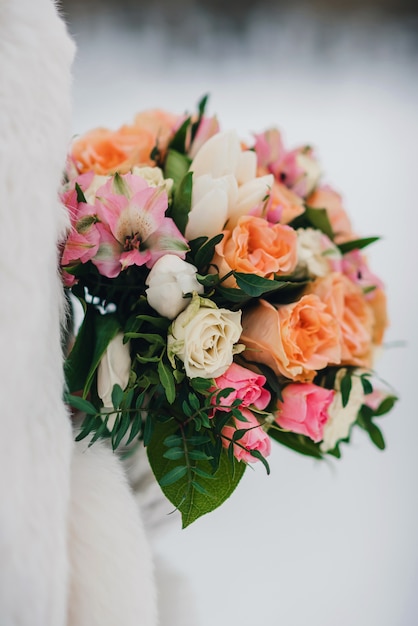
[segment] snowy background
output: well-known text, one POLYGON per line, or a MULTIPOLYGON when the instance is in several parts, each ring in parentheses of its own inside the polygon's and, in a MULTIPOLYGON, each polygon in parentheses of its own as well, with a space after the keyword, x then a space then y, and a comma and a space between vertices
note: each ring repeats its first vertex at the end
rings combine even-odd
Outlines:
POLYGON ((74 133, 101 125, 115 128, 130 121, 137 111, 156 106, 176 112, 191 111, 203 94, 210 93, 209 113, 217 113, 223 129, 236 128, 243 138, 274 124, 282 129, 287 147, 309 142, 316 147, 326 180, 342 193, 356 230, 364 236, 379 234, 383 239, 368 250, 372 267, 383 279, 387 287, 391 325, 386 337, 386 348, 376 368, 383 379, 390 381, 401 399, 393 412, 380 421, 388 446, 383 453, 374 448, 362 432, 355 433, 350 447, 343 447, 343 460, 320 464, 275 445, 270 459, 271 475, 267 477, 262 466, 248 472, 230 501, 183 532, 175 518, 156 546, 164 563, 168 595, 164 599, 163 626, 265 625, 280 626, 412 626, 418 623, 418 453, 418 418, 415 399, 418 345, 417 325, 418 303, 416 283, 418 207, 418 49, 412 28, 368 14, 340 18, 306 12, 259 14, 234 29, 197 12, 170 30, 156 12, 145 24, 137 14, 130 17, 130 26, 98 8, 95 15, 71 16, 70 29, 79 46, 74 71, 74 133))

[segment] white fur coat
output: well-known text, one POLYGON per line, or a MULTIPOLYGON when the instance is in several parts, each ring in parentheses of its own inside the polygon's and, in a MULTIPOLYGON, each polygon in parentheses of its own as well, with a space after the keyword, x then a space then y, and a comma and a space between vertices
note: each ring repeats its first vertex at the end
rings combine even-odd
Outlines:
POLYGON ((67 221, 57 201, 57 192, 71 131, 70 69, 75 49, 51 0, 0 0, 0 396, 1 400, 0 475, 0 625, 8 626, 155 626, 157 622, 155 589, 150 549, 139 513, 120 462, 104 445, 98 444, 87 450, 87 444, 74 445, 69 416, 61 400, 63 385, 60 325, 63 313, 63 298, 57 270, 56 242, 67 221))

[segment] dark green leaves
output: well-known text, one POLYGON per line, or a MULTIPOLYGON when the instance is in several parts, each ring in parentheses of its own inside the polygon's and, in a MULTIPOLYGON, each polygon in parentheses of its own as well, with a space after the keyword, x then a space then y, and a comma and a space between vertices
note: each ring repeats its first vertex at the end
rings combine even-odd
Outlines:
POLYGON ((379 240, 380 238, 375 236, 375 237, 364 238, 346 242, 338 245, 341 252, 343 254, 350 252, 354 250, 358 250, 362 249, 371 244, 379 240))
POLYGON ((328 236, 332 240, 334 236, 330 221, 329 222, 328 214, 325 208, 314 208, 307 206, 305 212, 303 216, 314 228, 318 229, 328 236))
POLYGON ((158 374, 166 395, 167 400, 171 405, 174 401, 176 396, 175 383, 172 368, 161 360, 158 363, 158 374))
POLYGON ((148 447, 148 455, 152 469, 164 493, 174 506, 179 509, 182 515, 183 528, 187 526, 200 517, 218 507, 232 494, 239 482, 246 468, 245 464, 232 459, 232 469, 225 451, 221 447, 215 473, 211 459, 211 455, 207 453, 205 448, 208 444, 208 436, 200 435, 187 426, 173 420, 166 423, 156 422, 154 435, 148 447))
POLYGON ((72 393, 76 391, 83 391, 83 397, 85 398, 89 391, 96 371, 102 357, 105 352, 108 345, 120 329, 120 325, 115 315, 101 315, 93 306, 88 306, 85 317, 81 326, 72 350, 65 363, 65 372, 68 391, 72 393))
POLYGON ((261 277, 254 274, 246 274, 237 272, 233 272, 238 286, 243 292, 252 297, 255 298, 259 297, 267 293, 280 290, 288 287, 291 283, 287 281, 272 280, 261 277))
POLYGON ((182 234, 184 235, 188 220, 188 215, 191 209, 192 193, 192 172, 187 172, 180 182, 176 191, 175 190, 174 199, 169 214, 176 224, 182 234))

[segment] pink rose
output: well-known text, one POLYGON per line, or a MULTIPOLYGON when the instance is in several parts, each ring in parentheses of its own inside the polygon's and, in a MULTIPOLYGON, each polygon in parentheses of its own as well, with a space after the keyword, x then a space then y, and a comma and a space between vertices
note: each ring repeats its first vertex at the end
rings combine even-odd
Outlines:
POLYGON ((258 450, 265 458, 270 454, 271 446, 271 442, 269 437, 263 429, 257 419, 252 412, 247 409, 242 409, 240 413, 249 421, 243 421, 234 419, 235 426, 227 425, 222 430, 222 444, 227 449, 231 443, 234 434, 237 429, 246 429, 245 433, 237 442, 233 444, 234 448, 234 455, 238 460, 246 462, 255 462, 257 459, 251 454, 250 450, 258 450))
MULTIPOLYGON (((271 395, 264 387, 266 382, 266 378, 251 371, 233 362, 232 364, 224 374, 215 379, 215 384, 218 389, 232 388, 235 390, 227 396, 222 398, 221 403, 225 408, 219 408, 218 410, 229 411, 228 407, 237 399, 241 400, 241 407, 246 407, 253 405, 260 410, 264 410, 270 401, 271 395)), ((212 399, 213 404, 216 404, 216 395, 212 399)))
POLYGON ((332 401, 335 393, 333 390, 328 390, 311 383, 293 383, 286 386, 282 392, 283 402, 278 402, 278 412, 276 415, 276 422, 280 427, 295 433, 306 435, 315 442, 320 442, 323 438, 323 432, 324 426, 329 417, 328 412, 328 408, 332 401))

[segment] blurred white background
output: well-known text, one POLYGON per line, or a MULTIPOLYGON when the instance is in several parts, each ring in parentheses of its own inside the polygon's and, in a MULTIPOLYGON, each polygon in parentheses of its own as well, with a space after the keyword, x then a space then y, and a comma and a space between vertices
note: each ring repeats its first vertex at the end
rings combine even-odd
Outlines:
POLYGON ((79 45, 74 71, 75 99, 74 133, 101 125, 115 128, 130 121, 137 111, 156 106, 180 113, 192 109, 203 94, 210 93, 209 112, 218 114, 223 129, 236 128, 244 138, 273 124, 281 127, 288 147, 308 142, 315 146, 324 170, 324 179, 342 193, 356 230, 364 236, 379 234, 383 239, 369 249, 372 267, 386 282, 391 323, 378 369, 380 376, 391 383, 401 399, 393 412, 380 421, 387 443, 387 451, 379 452, 362 432, 356 432, 340 461, 317 463, 274 445, 269 478, 261 466, 247 472, 236 492, 224 506, 183 532, 176 517, 156 546, 166 566, 165 576, 172 593, 164 598, 163 626, 263 625, 280 626, 412 626, 418 623, 418 519, 417 484, 418 454, 417 371, 418 339, 417 272, 418 100, 418 48, 410 20, 402 24, 377 12, 330 14, 325 11, 257 12, 236 23, 198 12, 179 14, 171 30, 163 16, 154 11, 145 21, 139 9, 125 21, 97 3, 94 12, 70 12, 70 29, 79 45))

